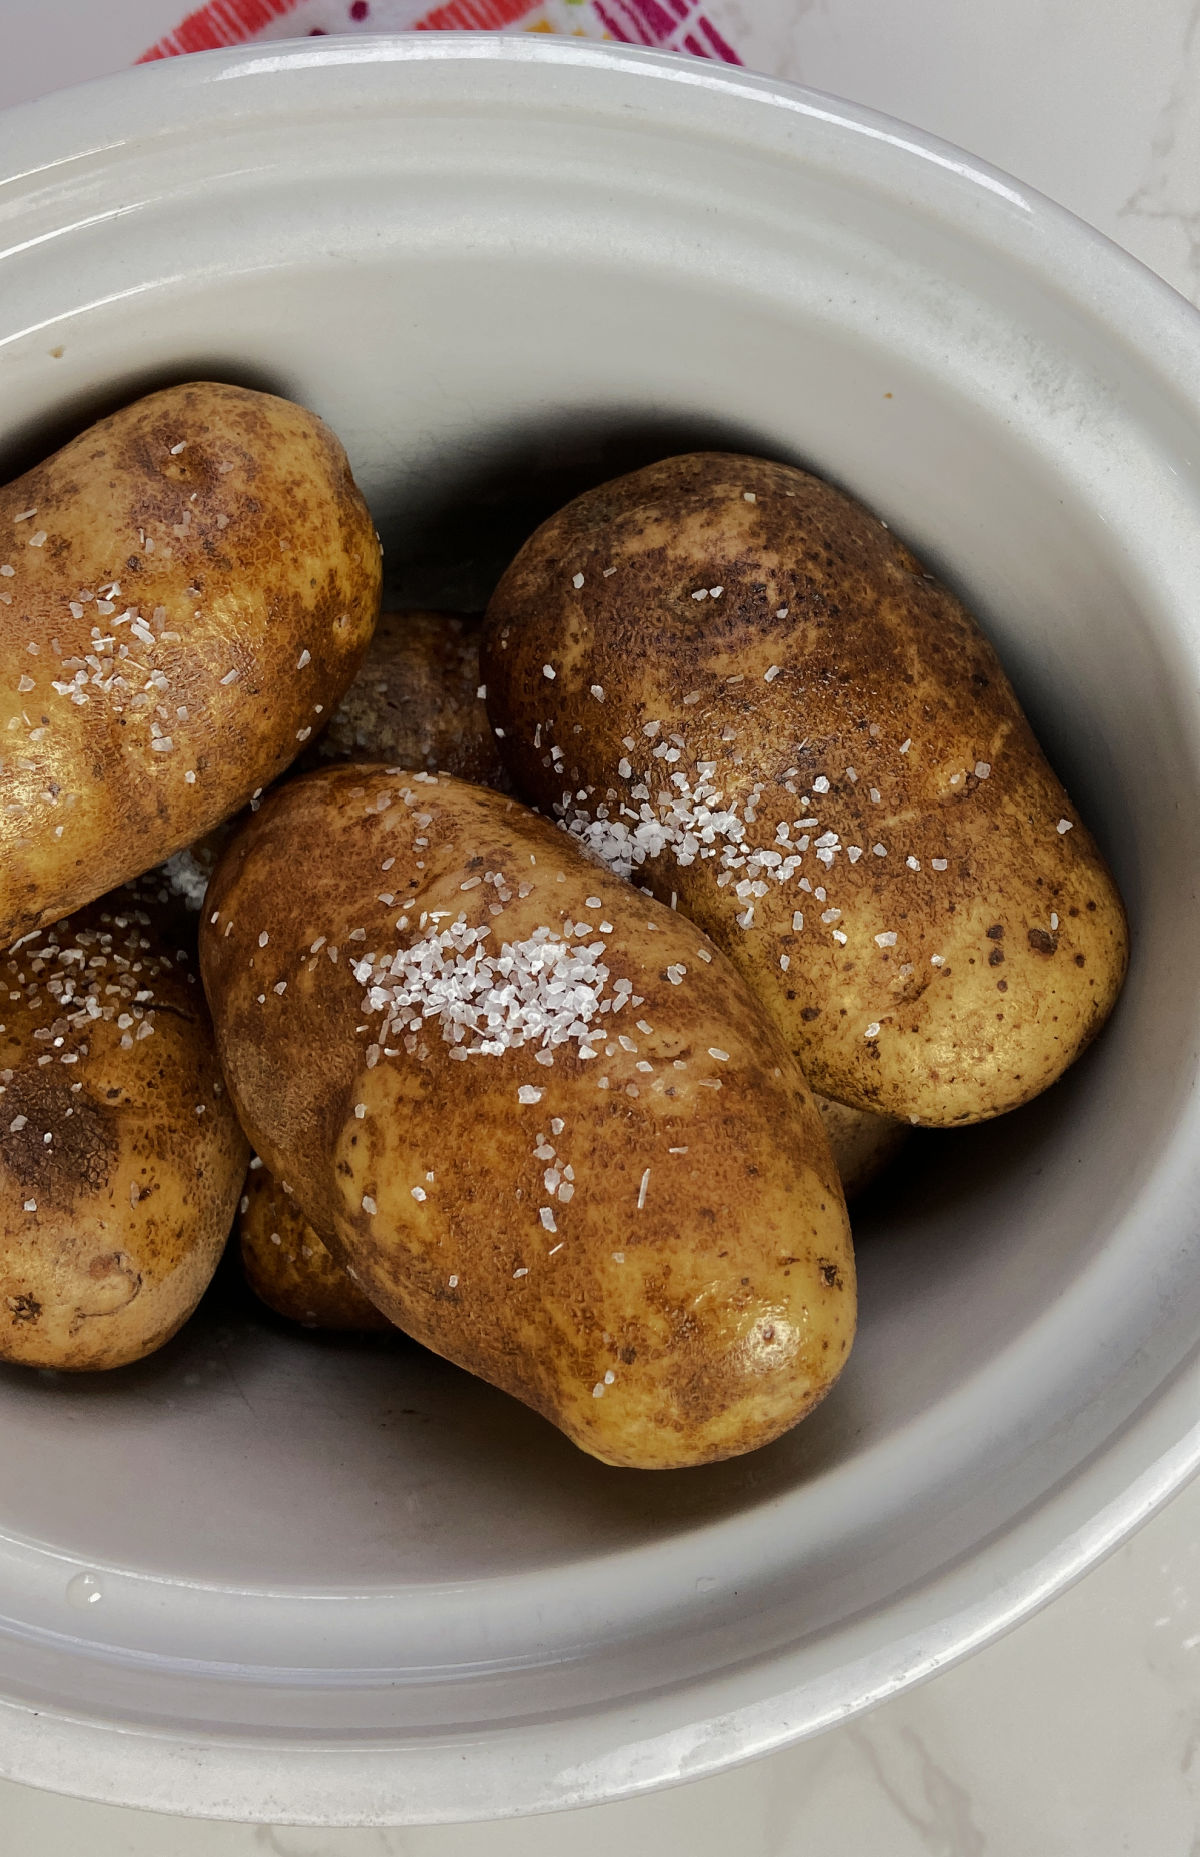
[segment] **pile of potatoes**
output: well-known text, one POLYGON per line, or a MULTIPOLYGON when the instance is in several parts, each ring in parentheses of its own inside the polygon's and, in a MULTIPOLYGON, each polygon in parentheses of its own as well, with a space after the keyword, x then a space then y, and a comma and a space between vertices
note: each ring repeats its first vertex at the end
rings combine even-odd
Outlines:
POLYGON ((0 1358, 45 1368, 114 1368, 153 1351, 185 1322, 209 1282, 235 1218, 247 1282, 278 1315, 307 1327, 403 1332, 533 1407, 604 1463, 650 1468, 692 1466, 756 1448, 800 1420, 833 1386, 853 1341, 856 1285, 845 1199, 872 1181, 914 1124, 945 1128, 1010 1111, 1053 1083, 1103 1026, 1125 975, 1127 928, 1112 877, 1032 735, 998 660, 972 618, 868 510, 802 470, 715 453, 669 459, 582 495, 540 527, 503 575, 484 617, 380 612, 379 541, 338 442, 312 413, 271 396, 199 382, 150 396, 99 424, 0 494, 0 1279, 0 1358))

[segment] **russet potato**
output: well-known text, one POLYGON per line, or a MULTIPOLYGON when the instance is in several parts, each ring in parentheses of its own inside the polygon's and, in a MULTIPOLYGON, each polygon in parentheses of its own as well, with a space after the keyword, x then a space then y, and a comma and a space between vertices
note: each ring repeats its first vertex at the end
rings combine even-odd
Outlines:
POLYGON ((854 1278, 843 1199, 813 1100, 781 1037, 728 962, 691 923, 590 864, 558 829, 497 794, 447 778, 358 765, 305 776, 272 793, 232 843, 209 886, 201 928, 201 963, 224 1067, 244 1128, 318 1234, 389 1318, 420 1342, 527 1402, 604 1462, 651 1468, 705 1463, 759 1446, 798 1421, 829 1389, 846 1358, 854 1323, 854 1278))
POLYGON ((83 905, 173 854, 216 826, 287 767, 336 706, 367 647, 379 608, 379 541, 340 444, 318 417, 288 401, 224 384, 200 382, 155 393, 104 420, 0 492, 0 948, 83 905))
MULTIPOLYGON (((479 680, 480 617, 424 610, 382 613, 364 661, 324 732, 301 756, 300 767, 315 767, 334 761, 383 761, 429 772, 443 771, 497 789, 507 787, 507 777, 487 715, 479 680)), ((275 1312, 308 1326, 335 1329, 388 1329, 392 1326, 344 1271, 264 1166, 249 1176, 246 1207, 239 1224, 244 1271, 253 1289, 275 1312)), ((228 833, 212 834, 181 857, 176 877, 188 883, 198 902, 226 841, 228 833)))
POLYGON ((306 753, 302 765, 318 765, 328 761, 377 761, 430 772, 446 772, 475 783, 506 791, 508 778, 488 716, 480 684, 479 655, 482 616, 420 610, 382 613, 362 666, 312 751, 306 753))
POLYGON ((1096 845, 1038 746, 994 651, 968 612, 863 505, 799 469, 750 457, 709 453, 669 459, 584 494, 540 527, 504 575, 489 607, 481 665, 489 705, 518 793, 558 815, 592 855, 685 911, 720 945, 773 1016, 816 1091, 859 1109, 935 1126, 974 1122, 1018 1106, 1052 1083, 1094 1037, 1113 1006, 1126 968, 1127 932, 1121 901, 1096 845))
POLYGON ((852 1108, 814 1093, 814 1099, 824 1127, 847 1201, 856 1199, 875 1183, 906 1143, 910 1130, 909 1125, 891 1118, 852 1108))
MULTIPOLYGON (((487 716, 479 678, 479 619, 437 612, 382 613, 365 660, 321 739, 300 763, 319 766, 330 760, 390 760, 503 789, 508 781, 487 716)), ((269 1172, 261 1163, 249 1176, 239 1229, 244 1270, 253 1290, 276 1312, 312 1328, 387 1328, 391 1326, 344 1271, 269 1172)), ((858 1112, 820 1097, 815 1099, 847 1197, 862 1193, 893 1157, 904 1136, 903 1126, 889 1119, 858 1112)), ((187 878, 197 908, 229 833, 223 829, 179 857, 177 877, 187 878)))
POLYGON ((238 1232, 243 1272, 253 1292, 274 1312, 303 1326, 328 1330, 389 1331, 394 1327, 333 1257, 280 1184, 264 1165, 251 1166, 239 1206, 238 1232))
POLYGON ((37 1367, 75 1370, 117 1368, 159 1348, 190 1315, 213 1274, 231 1225, 249 1151, 222 1080, 203 992, 198 982, 191 926, 161 906, 150 884, 126 887, 51 927, 32 932, 0 959, 0 1358, 37 1367))

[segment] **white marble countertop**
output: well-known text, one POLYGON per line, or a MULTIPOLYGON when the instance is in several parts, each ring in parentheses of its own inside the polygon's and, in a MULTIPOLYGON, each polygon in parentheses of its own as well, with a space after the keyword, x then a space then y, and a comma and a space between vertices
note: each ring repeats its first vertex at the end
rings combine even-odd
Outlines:
MULTIPOLYGON (((412 1830, 332 1832, 177 1821, 63 1799, 0 1782, 0 1850, 20 1857, 244 1857, 271 1851, 282 1857, 538 1857, 687 1851, 701 1857, 735 1848, 751 1857, 1140 1857, 1200 1857, 1200 1484, 1194 1486, 1070 1592, 998 1644, 856 1722, 752 1766, 644 1799, 521 1823, 412 1830)), ((948 0, 710 0, 706 10, 751 64, 878 107, 964 145, 1070 206, 1200 304, 1200 0, 993 0, 988 8, 948 0)), ((0 106, 127 64, 186 10, 179 0, 38 0, 0 0, 0 106)))

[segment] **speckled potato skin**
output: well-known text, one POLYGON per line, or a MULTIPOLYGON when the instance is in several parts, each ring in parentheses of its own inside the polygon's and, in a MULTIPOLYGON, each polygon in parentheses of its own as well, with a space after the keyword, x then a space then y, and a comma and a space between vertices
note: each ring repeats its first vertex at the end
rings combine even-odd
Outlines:
POLYGON ((874 1184, 904 1146, 910 1133, 909 1125, 890 1118, 855 1109, 816 1094, 814 1099, 824 1127, 847 1201, 852 1201, 874 1184))
POLYGON ((842 1194, 811 1095, 776 1031, 735 972, 691 924, 587 863, 561 832, 500 795, 450 779, 350 766, 303 777, 272 794, 229 849, 209 887, 201 929, 201 965, 224 1067, 244 1128, 338 1260, 352 1269, 379 1307, 416 1340, 528 1403, 603 1462, 652 1469, 727 1458, 766 1442, 799 1420, 829 1388, 846 1358, 854 1323, 854 1274, 842 1194), (491 927, 491 950, 585 919, 604 942, 610 988, 627 979, 642 1004, 608 1020, 635 1048, 606 1041, 590 1061, 569 1043, 544 1067, 530 1045, 453 1061, 437 1017, 380 1054, 348 956, 404 950, 428 938, 421 911, 491 927), (547 1179, 546 1146, 575 1176, 569 1204, 547 1179), (306 883, 291 880, 303 846, 306 883))
POLYGON ((391 1331, 394 1325, 374 1305, 337 1262, 265 1165, 250 1170, 239 1207, 238 1232, 243 1270, 252 1291, 274 1312, 303 1326, 328 1330, 391 1331))
POLYGON ((285 399, 203 381, 153 394, 103 421, 0 492, 0 947, 98 897, 210 831, 288 766, 341 697, 366 649, 379 608, 381 550, 337 438, 314 415, 285 399), (130 654, 117 668, 128 688, 112 682, 111 665, 123 645, 130 654), (76 703, 68 691, 78 673, 86 703, 76 703))
POLYGON ((189 1317, 212 1276, 231 1226, 249 1151, 220 1076, 212 1030, 196 970, 190 925, 123 890, 34 935, 0 959, 0 1358, 30 1366, 75 1371, 115 1368, 152 1353, 189 1317), (88 970, 113 985, 113 957, 142 965, 124 984, 153 997, 119 1001, 131 1023, 123 1029, 114 1018, 77 1026, 46 984, 63 966, 51 950, 81 946, 88 959, 100 959, 101 942, 78 943, 79 934, 113 937, 108 967, 88 970))
POLYGON ((721 855, 681 865, 670 845, 634 869, 634 879, 677 903, 722 946, 775 1018, 815 1090, 852 1106, 934 1126, 974 1122, 1016 1107, 1050 1085, 1094 1038, 1114 1004, 1127 964, 1127 930, 1119 895, 1094 843, 1040 750, 994 652, 969 614, 863 506, 803 471, 751 457, 702 453, 664 461, 583 495, 536 531, 504 576, 489 607, 481 662, 490 710, 519 793, 587 833, 601 804, 615 815, 647 772, 654 818, 670 772, 697 786, 699 762, 716 764, 712 783, 740 818, 759 783, 745 845, 785 855, 805 839, 801 866, 783 883, 753 871, 766 895, 737 897, 744 868, 719 888, 721 855), (674 735, 684 744, 669 770, 651 754, 674 735))
POLYGON ((475 783, 507 791, 509 781, 480 692, 479 651, 482 616, 422 610, 382 613, 364 662, 313 751, 302 760, 302 766, 320 765, 329 760, 376 761, 432 772, 443 771, 475 783))
MULTIPOLYGON (((365 659, 322 736, 300 757, 300 768, 314 768, 330 761, 385 762, 430 772, 442 771, 502 790, 509 784, 479 689, 479 644, 482 616, 411 610, 381 614, 365 659)), ((320 1329, 389 1330, 394 1326, 351 1280, 263 1166, 249 1176, 249 1205, 240 1222, 242 1261, 251 1287, 267 1305, 286 1318, 320 1329)), ((212 836, 194 851, 201 867, 210 873, 221 847, 212 836)))

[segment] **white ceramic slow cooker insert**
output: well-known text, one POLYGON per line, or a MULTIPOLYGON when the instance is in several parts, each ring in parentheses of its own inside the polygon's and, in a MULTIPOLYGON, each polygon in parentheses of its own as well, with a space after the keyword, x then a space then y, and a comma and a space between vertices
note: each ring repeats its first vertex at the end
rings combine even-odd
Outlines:
POLYGON ((1057 208, 956 151, 866 111, 723 68, 567 41, 426 36, 286 44, 157 64, 0 117, 0 460, 7 476, 121 400, 174 379, 227 377, 303 399, 338 430, 375 513, 400 597, 472 601, 537 519, 584 484, 651 457, 713 443, 803 462, 858 493, 971 602, 989 629, 1066 784, 1114 863, 1134 924, 1134 966, 1117 1016, 1099 1045, 1049 1097, 989 1128, 917 1138, 908 1163, 860 1224, 861 1333, 844 1379, 815 1416, 773 1447, 721 1467, 659 1475, 604 1469, 524 1409, 413 1347, 292 1336, 220 1295, 155 1359, 94 1381, 0 1372, 0 1772, 38 1785, 166 1810, 283 1822, 378 1823, 493 1816, 593 1801, 709 1771, 819 1729, 965 1654, 1076 1576, 1178 1486, 1200 1457, 1196 901, 1200 843, 1200 319, 1148 273, 1057 208))

